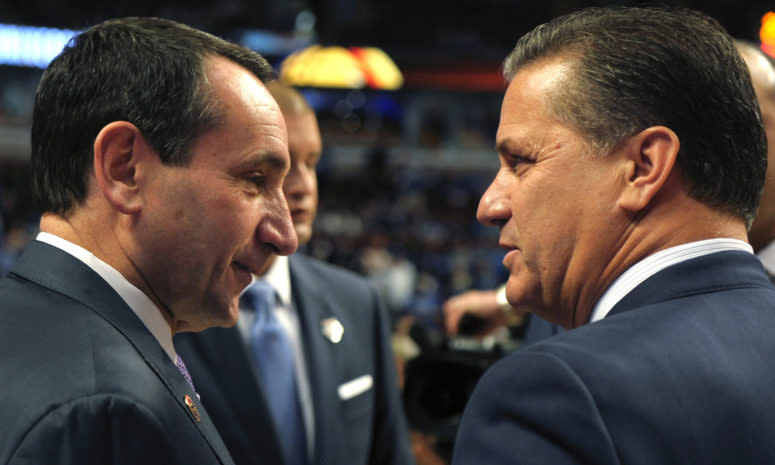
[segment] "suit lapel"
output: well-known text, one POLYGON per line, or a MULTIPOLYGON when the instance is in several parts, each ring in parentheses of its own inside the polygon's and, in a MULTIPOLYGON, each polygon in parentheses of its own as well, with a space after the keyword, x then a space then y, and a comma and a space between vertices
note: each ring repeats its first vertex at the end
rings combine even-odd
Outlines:
POLYGON ((33 241, 19 258, 14 268, 13 273, 81 302, 110 323, 119 332, 125 336, 141 356, 157 375, 206 440, 214 452, 223 464, 233 464, 232 460, 215 427, 188 384, 155 338, 123 300, 99 275, 86 265, 66 252, 40 241, 33 241))
POLYGON ((251 369, 252 363, 248 355, 238 328, 235 326, 230 328, 212 328, 198 335, 201 353, 206 357, 211 379, 218 384, 224 400, 237 419, 238 425, 233 425, 232 430, 238 430, 246 444, 257 450, 262 462, 270 463, 282 463, 282 456, 278 440, 262 441, 258 447, 255 446, 259 438, 276 438, 276 432, 272 425, 270 411, 259 383, 251 369))
POLYGON ((335 427, 337 423, 329 420, 338 416, 337 403, 330 401, 338 398, 336 380, 335 345, 324 336, 321 329, 321 321, 330 317, 338 318, 327 297, 327 293, 333 290, 321 288, 320 278, 311 273, 302 256, 292 255, 289 260, 293 297, 299 315, 310 385, 314 407, 315 429, 315 456, 314 463, 338 463, 338 452, 330 449, 330 444, 340 443, 342 441, 329 439, 340 434, 335 427))

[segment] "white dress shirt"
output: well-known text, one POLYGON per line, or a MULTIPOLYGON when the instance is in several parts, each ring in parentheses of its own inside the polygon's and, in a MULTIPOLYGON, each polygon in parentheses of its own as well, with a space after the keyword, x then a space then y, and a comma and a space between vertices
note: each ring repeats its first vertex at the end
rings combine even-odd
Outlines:
POLYGON ((691 259, 717 252, 737 250, 753 253, 753 249, 748 243, 736 239, 721 238, 697 241, 665 249, 647 257, 633 265, 620 275, 605 292, 593 309, 589 321, 593 322, 604 318, 616 304, 637 286, 656 273, 668 267, 682 262, 691 259))
MULTIPOLYGON (((275 315, 285 331, 291 343, 294 355, 296 373, 303 419, 307 438, 308 456, 312 456, 315 435, 314 412, 309 379, 303 347, 303 343, 298 313, 293 303, 288 256, 277 256, 273 264, 261 278, 254 276, 254 279, 262 279, 268 282, 275 290, 279 298, 274 309, 275 315)), ((250 330, 255 319, 255 313, 252 309, 248 310, 240 309, 238 324, 239 330, 247 347, 249 348, 250 330)), ((253 351, 247 350, 251 357, 253 351)))
POLYGON ((127 280, 122 274, 87 250, 71 242, 49 233, 40 232, 35 239, 58 248, 80 260, 105 280, 119 295, 123 299, 156 339, 173 362, 177 364, 177 355, 174 348, 171 328, 161 311, 146 294, 127 280))

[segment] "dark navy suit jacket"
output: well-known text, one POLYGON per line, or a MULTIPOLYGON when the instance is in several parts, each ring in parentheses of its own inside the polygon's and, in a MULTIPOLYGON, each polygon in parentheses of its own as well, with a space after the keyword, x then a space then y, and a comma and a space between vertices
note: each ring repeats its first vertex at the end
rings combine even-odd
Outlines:
POLYGON ((771 408, 775 392, 775 290, 756 256, 742 252, 720 252, 677 264, 650 277, 621 300, 605 319, 557 335, 514 352, 492 367, 481 379, 463 415, 453 458, 454 465, 507 464, 696 464, 711 465, 775 463, 775 409, 771 408))
MULTIPOLYGON (((407 429, 398 390, 387 315, 375 288, 353 273, 295 253, 289 260, 293 299, 299 315, 314 410, 315 432, 315 451, 311 464, 323 465, 410 464, 413 460, 409 446, 407 429), (374 386, 351 398, 340 399, 338 386, 365 376, 372 377, 374 386), (336 318, 344 328, 341 341, 335 344, 322 332, 321 321, 336 318)), ((243 341, 237 328, 213 328, 197 334, 181 334, 175 337, 176 348, 186 362, 197 390, 238 465, 281 464, 282 460, 278 442, 267 405, 251 367, 243 341)))
POLYGON ((0 281, 0 464, 102 465, 107 464, 233 464, 226 448, 209 418, 182 375, 158 342, 116 292, 94 271, 71 255, 42 242, 32 241, 8 275, 0 281), (186 395, 197 409, 198 417, 186 403, 186 395))
POLYGON ((548 322, 532 313, 528 313, 526 316, 527 320, 523 338, 521 342, 525 346, 541 341, 564 331, 562 327, 548 322))

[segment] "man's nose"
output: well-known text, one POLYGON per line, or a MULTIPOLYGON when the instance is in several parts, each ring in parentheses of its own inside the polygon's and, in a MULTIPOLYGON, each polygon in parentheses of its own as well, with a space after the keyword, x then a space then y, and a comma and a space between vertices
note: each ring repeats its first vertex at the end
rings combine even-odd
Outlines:
POLYGON ((298 240, 284 195, 277 195, 269 204, 265 210, 265 215, 259 222, 257 233, 259 241, 269 246, 277 255, 290 255, 298 248, 298 240))
POLYGON ((480 200, 477 211, 477 219, 482 225, 500 227, 507 222, 511 215, 510 197, 505 185, 500 178, 500 175, 496 175, 495 179, 490 184, 480 200))

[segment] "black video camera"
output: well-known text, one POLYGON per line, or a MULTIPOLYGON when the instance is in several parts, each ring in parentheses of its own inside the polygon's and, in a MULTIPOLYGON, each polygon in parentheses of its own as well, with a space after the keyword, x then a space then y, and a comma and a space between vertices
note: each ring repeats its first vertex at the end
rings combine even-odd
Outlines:
MULTIPOLYGON (((420 355, 408 361, 405 367, 404 377, 403 401, 410 429, 436 437, 436 450, 445 460, 450 458, 456 434, 464 408, 476 384, 485 371, 489 367, 518 344, 505 347, 500 344, 487 346, 480 339, 464 338, 449 339, 417 324, 410 332, 410 336, 417 342, 421 349, 420 355)), ((477 334, 484 322, 473 315, 465 315, 461 321, 460 333, 477 334)))

